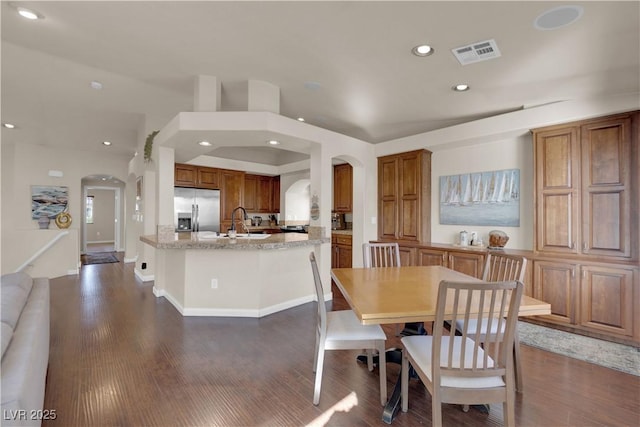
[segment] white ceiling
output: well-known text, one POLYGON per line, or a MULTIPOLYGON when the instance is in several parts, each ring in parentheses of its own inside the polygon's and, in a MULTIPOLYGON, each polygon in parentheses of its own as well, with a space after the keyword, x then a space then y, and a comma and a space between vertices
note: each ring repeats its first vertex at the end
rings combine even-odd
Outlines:
MULTIPOLYGON (((160 128, 179 112, 193 110, 193 80, 196 75, 215 75, 222 83, 222 110, 241 110, 247 94, 240 89, 247 80, 262 80, 280 87, 281 114, 290 118, 304 117, 308 123, 360 139, 376 143, 540 104, 640 91, 640 2, 489 2, 425 1, 403 2, 264 2, 168 1, 146 2, 57 1, 13 2, 38 11, 46 19, 30 22, 18 16, 10 4, 2 1, 2 121, 17 124, 14 130, 1 129, 3 142, 26 143, 91 150, 107 150, 132 157, 136 149, 138 132, 146 116, 150 128, 160 128), (536 30, 532 22, 543 12, 566 3, 584 7, 582 18, 569 26, 547 31, 536 30), (463 66, 458 63, 450 49, 493 38, 502 54, 500 58, 463 66), (423 59, 411 54, 411 48, 420 43, 430 43, 437 52, 423 59), (469 92, 455 93, 450 87, 463 81, 472 87, 469 92), (100 92, 89 87, 94 79, 104 84, 100 92), (100 144, 104 139, 114 143, 108 149, 100 144)), ((250 155, 251 150, 217 149, 218 156, 239 159, 250 155)), ((256 158, 272 164, 282 163, 266 151, 256 158)))

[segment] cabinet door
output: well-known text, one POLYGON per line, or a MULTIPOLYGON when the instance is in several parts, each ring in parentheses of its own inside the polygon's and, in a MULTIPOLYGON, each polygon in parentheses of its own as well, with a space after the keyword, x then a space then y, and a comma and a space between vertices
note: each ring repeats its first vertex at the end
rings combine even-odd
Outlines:
POLYGON ((248 212, 257 212, 257 202, 258 180, 258 176, 246 174, 244 180, 244 196, 243 205, 248 212))
POLYGON ((178 164, 176 163, 174 167, 174 185, 182 187, 196 187, 197 171, 197 167, 192 165, 182 164, 178 164))
POLYGON ((480 254, 467 253, 463 252, 448 252, 448 268, 455 270, 473 277, 480 278, 482 275, 484 256, 480 254))
POLYGON ((214 168, 202 167, 197 167, 197 178, 196 187, 200 188, 211 189, 220 189, 219 180, 219 170, 214 168))
POLYGON ((399 190, 398 205, 399 211, 398 215, 400 224, 398 238, 406 240, 419 240, 419 223, 420 207, 419 209, 421 187, 420 182, 420 166, 418 156, 414 155, 406 155, 399 158, 399 190))
POLYGON ((280 213, 280 176, 273 176, 272 179, 272 199, 270 212, 275 213, 280 213))
POLYGON ((257 181, 256 204, 256 212, 264 213, 268 213, 272 212, 271 208, 272 202, 272 181, 271 177, 265 176, 259 176, 257 181))
POLYGON ((572 126, 537 132, 534 134, 535 154, 535 170, 536 202, 537 209, 536 216, 536 251, 577 254, 579 245, 577 228, 579 221, 579 182, 580 178, 579 161, 578 128, 572 126))
POLYGON ((337 212, 345 212, 347 213, 352 212, 352 190, 353 186, 352 173, 352 166, 349 164, 334 165, 334 210, 337 212))
POLYGON ((338 245, 334 244, 332 244, 331 249, 331 268, 337 268, 339 267, 338 258, 338 251, 339 253, 338 245))
POLYGON ((631 257, 630 203, 631 185, 631 119, 627 115, 586 124, 581 127, 582 179, 582 253, 592 255, 631 257))
POLYGON ((398 157, 385 157, 379 159, 378 172, 378 195, 379 199, 378 214, 378 235, 380 239, 396 239, 398 236, 397 232, 399 224, 396 207, 398 202, 398 157))
MULTIPOLYGON (((231 226, 232 214, 233 210, 239 206, 243 206, 244 182, 244 172, 229 170, 220 170, 221 196, 221 230, 226 230, 231 226)), ((236 216, 236 220, 242 219, 242 214, 236 216)))
POLYGON ((557 323, 566 324, 575 324, 576 320, 576 304, 577 300, 576 273, 578 268, 576 264, 558 262, 540 261, 534 261, 534 298, 547 302, 551 305, 551 315, 542 317, 557 323))
POLYGON ((419 248, 417 252, 417 265, 422 266, 447 266, 447 253, 448 252, 434 249, 419 248))
POLYGON ((580 324, 594 330, 628 336, 633 336, 633 295, 634 271, 630 269, 612 267, 590 266, 582 266, 581 299, 581 319, 580 324))
POLYGON ((338 268, 352 268, 352 247, 344 245, 337 245, 338 250, 337 257, 338 268))
POLYGON ((416 248, 399 246, 400 264, 402 266, 413 266, 417 265, 415 260, 416 248))

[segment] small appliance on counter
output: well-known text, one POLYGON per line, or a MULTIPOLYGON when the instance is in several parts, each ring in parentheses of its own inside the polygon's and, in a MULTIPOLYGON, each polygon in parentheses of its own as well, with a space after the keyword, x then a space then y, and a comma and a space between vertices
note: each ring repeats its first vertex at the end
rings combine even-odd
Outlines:
POLYGON ((251 220, 251 226, 260 226, 262 223, 262 217, 258 216, 254 216, 251 220))
POLYGON ((344 213, 332 213, 332 222, 331 229, 334 230, 342 230, 346 228, 345 215, 344 213))

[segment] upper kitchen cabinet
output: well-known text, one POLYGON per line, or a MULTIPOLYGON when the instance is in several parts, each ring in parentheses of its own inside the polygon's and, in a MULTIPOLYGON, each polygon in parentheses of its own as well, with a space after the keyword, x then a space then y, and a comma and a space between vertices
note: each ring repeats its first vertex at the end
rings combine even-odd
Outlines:
POLYGON ((180 187, 190 187, 210 189, 220 189, 219 174, 219 169, 185 164, 175 164, 174 171, 174 185, 180 187))
POLYGON ((274 176, 271 181, 272 185, 272 199, 271 206, 272 208, 271 213, 280 213, 280 194, 281 196, 280 189, 280 176, 274 176))
POLYGON ((424 150, 418 150, 378 158, 378 239, 387 239, 426 242, 430 241, 431 171, 431 152, 424 150))
MULTIPOLYGON (((220 169, 221 207, 221 225, 220 229, 224 232, 231 228, 232 218, 232 212, 236 207, 243 206, 244 202, 243 196, 244 196, 245 173, 241 171, 228 170, 220 169)), ((236 217, 236 220, 243 220, 241 211, 236 217)))
POLYGON ((196 180, 197 174, 197 166, 184 164, 175 164, 174 169, 174 185, 182 187, 195 187, 196 180))
POLYGON ((334 207, 333 209, 335 212, 348 213, 352 212, 352 195, 353 187, 352 166, 347 163, 339 165, 335 165, 333 174, 334 182, 334 207))
POLYGON ((246 174, 244 180, 245 180, 244 189, 244 207, 249 212, 266 213, 270 213, 274 212, 273 207, 273 178, 269 176, 246 174))
POLYGON ((632 235, 637 237, 637 190, 637 180, 638 156, 637 112, 533 130, 534 150, 536 224, 535 245, 536 252, 598 257, 635 258, 632 235))

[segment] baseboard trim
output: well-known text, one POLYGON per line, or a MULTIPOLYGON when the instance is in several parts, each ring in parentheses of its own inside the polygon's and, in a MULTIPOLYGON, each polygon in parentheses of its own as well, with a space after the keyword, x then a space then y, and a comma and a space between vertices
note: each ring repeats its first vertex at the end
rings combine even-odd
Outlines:
POLYGON ((134 272, 135 276, 139 279, 144 282, 153 281, 155 277, 154 275, 144 275, 141 271, 136 268, 135 267, 134 272))
POLYGON ((214 308, 185 308, 170 294, 164 290, 156 289, 154 286, 153 293, 156 297, 164 297, 171 303, 182 316, 189 317, 193 316, 214 317, 233 317, 260 318, 304 304, 309 302, 316 301, 315 295, 310 295, 283 302, 278 304, 260 309, 236 309, 214 308))

